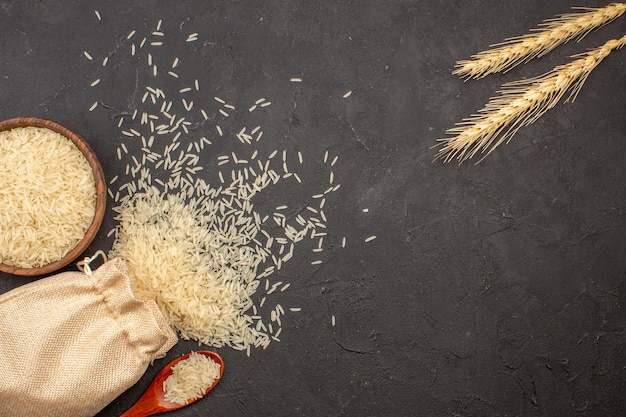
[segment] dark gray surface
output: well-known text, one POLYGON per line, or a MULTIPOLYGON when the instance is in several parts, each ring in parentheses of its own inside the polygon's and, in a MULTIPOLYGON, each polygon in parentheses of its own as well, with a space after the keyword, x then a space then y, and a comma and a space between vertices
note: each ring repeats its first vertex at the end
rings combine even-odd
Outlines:
MULTIPOLYGON (((311 253, 301 251, 281 274, 292 287, 280 297, 282 305, 300 305, 304 312, 286 316, 280 342, 246 356, 230 349, 219 349, 227 364, 224 378, 210 397, 171 415, 186 416, 334 416, 611 416, 626 415, 626 226, 624 50, 614 52, 591 74, 575 103, 560 104, 478 165, 432 163, 434 142, 450 126, 479 109, 503 82, 536 75, 567 61, 569 56, 624 35, 624 18, 504 75, 464 83, 450 73, 454 62, 505 38, 521 34, 545 19, 584 4, 567 1, 399 1, 319 2, 273 1, 97 2, 0 2, 0 120, 23 115, 52 118, 83 134, 99 156, 108 179, 124 168, 114 157, 119 135, 114 117, 141 104, 134 85, 148 68, 128 58, 119 58, 111 69, 106 90, 89 88, 99 71, 82 53, 122 55, 125 37, 132 29, 151 30, 161 18, 169 39, 200 32, 196 44, 165 45, 162 53, 181 57, 187 77, 199 77, 207 104, 215 94, 243 104, 265 96, 274 102, 263 117, 265 149, 288 148, 319 157, 326 149, 340 157, 334 174, 342 186, 327 210, 335 246, 321 267, 310 266, 311 253), (107 105, 91 113, 87 110, 96 99, 107 105), (348 236, 347 248, 338 248, 341 236, 348 236), (288 83, 296 75, 304 78, 303 84, 288 83), (379 236, 373 243, 362 243, 367 235, 379 236), (331 314, 337 317, 337 327, 330 326, 331 314), (354 93, 345 101, 341 96, 349 89, 354 93)), ((158 370, 173 357, 197 348, 196 342, 180 342, 164 360, 157 361, 139 382, 98 415, 118 416, 137 400, 158 370)), ((109 211, 102 230, 88 252, 111 248, 106 233, 115 223, 109 211)), ((0 292, 5 292, 30 280, 0 274, 0 292)), ((265 196, 272 202, 285 202, 291 194, 265 196)), ((586 6, 606 5, 591 1, 586 6)))

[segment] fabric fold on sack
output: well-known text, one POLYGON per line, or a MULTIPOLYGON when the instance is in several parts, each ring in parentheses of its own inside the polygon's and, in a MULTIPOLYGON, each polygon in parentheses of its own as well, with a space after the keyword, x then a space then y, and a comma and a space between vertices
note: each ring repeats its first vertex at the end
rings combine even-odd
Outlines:
POLYGON ((0 406, 0 416, 20 417, 93 416, 138 381, 153 360, 161 357, 179 341, 154 301, 143 302, 134 298, 130 286, 126 264, 120 259, 114 259, 105 263, 91 275, 78 272, 65 272, 24 285, 0 296, 0 406))

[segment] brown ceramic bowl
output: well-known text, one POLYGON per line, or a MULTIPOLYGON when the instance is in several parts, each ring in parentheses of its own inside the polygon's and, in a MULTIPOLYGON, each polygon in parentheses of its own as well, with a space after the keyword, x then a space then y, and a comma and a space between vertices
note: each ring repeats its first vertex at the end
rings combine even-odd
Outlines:
POLYGON ((89 245, 95 237, 102 223, 104 215, 106 203, 106 185, 103 172, 100 164, 94 152, 85 140, 79 135, 67 128, 51 120, 36 118, 27 117, 23 118, 15 118, 0 122, 0 131, 9 130, 15 128, 32 126, 34 127, 47 128, 63 135, 73 142, 81 151, 92 168, 96 189, 96 205, 94 217, 85 235, 81 241, 62 258, 54 262, 39 267, 27 268, 9 265, 0 262, 0 271, 6 273, 24 276, 35 276, 48 274, 56 271, 66 266, 77 258, 89 245))

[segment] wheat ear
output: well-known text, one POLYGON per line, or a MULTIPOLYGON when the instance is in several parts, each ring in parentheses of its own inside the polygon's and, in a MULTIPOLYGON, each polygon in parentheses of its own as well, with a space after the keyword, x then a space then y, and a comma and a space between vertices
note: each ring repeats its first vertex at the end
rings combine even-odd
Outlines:
POLYGON ((571 57, 577 59, 567 64, 558 66, 546 73, 535 78, 512 82, 503 85, 499 96, 491 98, 485 106, 476 114, 446 131, 446 134, 455 136, 436 140, 441 147, 436 158, 442 158, 446 162, 456 158, 461 162, 473 157, 478 152, 485 153, 485 157, 501 144, 509 141, 521 127, 531 124, 559 102, 566 92, 571 91, 566 101, 574 101, 583 84, 591 72, 612 50, 626 46, 626 34, 618 39, 611 40, 596 49, 571 57))
POLYGON ((564 14, 545 21, 530 33, 522 36, 511 38, 500 44, 492 45, 493 49, 488 50, 472 55, 471 59, 458 61, 455 66, 454 74, 466 79, 478 79, 495 72, 505 72, 519 64, 527 62, 533 58, 542 56, 551 51, 559 45, 565 43, 574 38, 579 40, 592 30, 604 25, 621 16, 626 10, 626 3, 613 3, 603 8, 577 8, 586 12, 564 14))

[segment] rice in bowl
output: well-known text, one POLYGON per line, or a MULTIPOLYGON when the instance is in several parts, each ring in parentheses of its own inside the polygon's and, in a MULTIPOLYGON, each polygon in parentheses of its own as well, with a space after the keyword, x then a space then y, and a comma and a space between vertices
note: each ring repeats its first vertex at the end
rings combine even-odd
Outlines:
POLYGON ((20 268, 38 268, 60 260, 81 242, 94 220, 97 195, 93 169, 83 153, 72 140, 58 132, 43 126, 23 126, 0 131, 0 218, 0 260, 3 264, 20 268))

